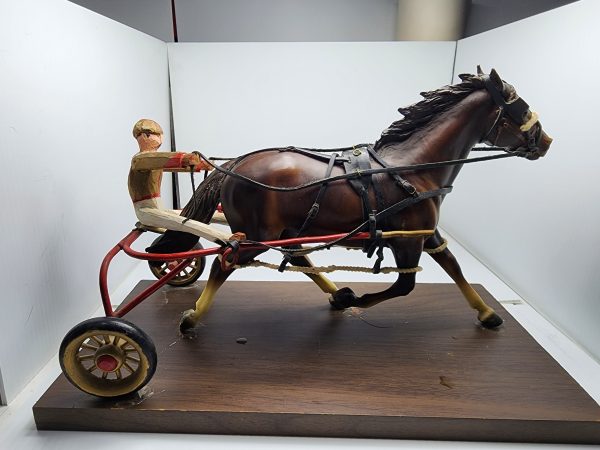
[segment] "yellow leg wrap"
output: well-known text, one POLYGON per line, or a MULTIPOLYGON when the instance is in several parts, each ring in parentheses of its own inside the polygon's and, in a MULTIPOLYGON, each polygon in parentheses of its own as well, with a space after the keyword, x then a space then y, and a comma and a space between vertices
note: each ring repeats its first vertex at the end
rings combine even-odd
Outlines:
POLYGON ((425 248, 424 247, 423 252, 430 254, 434 254, 439 253, 443 251, 447 248, 448 244, 447 240, 445 239, 444 239, 442 244, 439 246, 435 248, 429 249, 430 248, 425 248))
POLYGON ((462 282, 457 282, 457 284, 470 306, 474 309, 478 311, 478 319, 483 322, 495 313, 495 311, 487 305, 476 291, 472 287, 469 283, 465 281, 460 281, 462 282))
POLYGON ((202 316, 206 314, 212 305, 215 295, 222 283, 218 283, 213 280, 209 279, 195 305, 195 309, 184 312, 184 315, 188 324, 195 326, 202 316))
POLYGON ((306 275, 317 284, 318 287, 325 293, 332 294, 338 290, 339 290, 337 286, 330 280, 322 274, 317 274, 307 273, 306 275))

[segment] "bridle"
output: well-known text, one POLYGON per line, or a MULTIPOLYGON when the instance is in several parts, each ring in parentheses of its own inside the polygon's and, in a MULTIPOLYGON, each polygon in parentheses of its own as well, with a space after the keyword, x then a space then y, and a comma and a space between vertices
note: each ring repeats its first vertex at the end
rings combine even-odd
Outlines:
POLYGON ((483 75, 482 78, 486 89, 490 94, 494 102, 498 108, 497 116, 488 132, 482 140, 487 140, 495 147, 504 133, 511 133, 524 144, 515 149, 505 150, 511 153, 517 153, 531 160, 538 159, 542 154, 539 147, 542 136, 542 128, 539 122, 537 113, 530 111, 529 106, 522 98, 518 97, 510 101, 506 101, 501 89, 497 86, 495 81, 491 79, 489 75, 483 75), (509 119, 519 126, 519 134, 513 132, 508 126, 509 119), (491 139, 491 135, 495 131, 495 135, 491 139))

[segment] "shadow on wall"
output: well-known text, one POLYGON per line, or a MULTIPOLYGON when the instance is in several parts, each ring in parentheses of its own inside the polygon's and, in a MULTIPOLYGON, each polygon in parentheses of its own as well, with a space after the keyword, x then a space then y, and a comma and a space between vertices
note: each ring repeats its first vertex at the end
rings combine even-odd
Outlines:
POLYGON ((504 0, 500 1, 494 0, 472 0, 465 29, 464 37, 468 37, 510 23, 571 3, 578 0, 504 0))

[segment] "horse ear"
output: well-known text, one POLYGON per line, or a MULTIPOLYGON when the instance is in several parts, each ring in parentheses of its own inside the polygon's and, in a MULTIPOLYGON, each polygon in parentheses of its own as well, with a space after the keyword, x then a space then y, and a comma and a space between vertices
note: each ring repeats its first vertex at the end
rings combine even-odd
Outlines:
POLYGON ((503 88, 503 82, 499 75, 498 74, 495 69, 492 69, 489 76, 490 76, 490 78, 497 86, 501 91, 503 88))
POLYGON ((483 70, 482 70, 480 65, 477 65, 477 75, 480 76, 484 75, 484 74, 483 70))

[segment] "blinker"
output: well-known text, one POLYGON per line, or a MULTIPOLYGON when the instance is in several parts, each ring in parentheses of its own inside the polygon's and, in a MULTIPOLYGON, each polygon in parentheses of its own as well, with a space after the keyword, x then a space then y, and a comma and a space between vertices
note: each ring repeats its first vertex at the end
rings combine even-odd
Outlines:
POLYGON ((491 95, 495 103, 502 108, 507 115, 517 124, 522 125, 527 122, 527 114, 529 110, 529 105, 522 98, 518 97, 514 100, 508 103, 503 97, 501 89, 498 88, 495 83, 488 75, 482 77, 486 88, 491 95))

